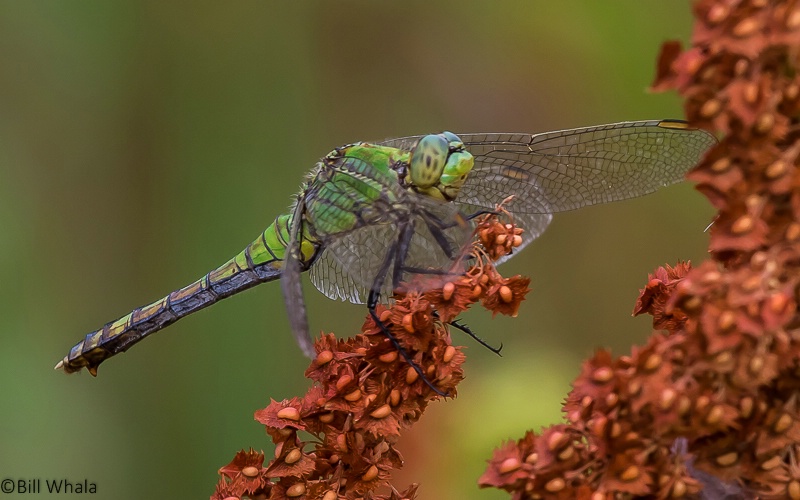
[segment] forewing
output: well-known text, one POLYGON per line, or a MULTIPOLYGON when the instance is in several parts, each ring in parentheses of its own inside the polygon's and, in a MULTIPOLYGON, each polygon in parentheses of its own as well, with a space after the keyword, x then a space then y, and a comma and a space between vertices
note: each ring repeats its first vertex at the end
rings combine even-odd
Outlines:
MULTIPOLYGON (((463 212, 470 213, 482 209, 490 210, 507 197, 514 194, 514 200, 505 206, 527 232, 523 234, 523 246, 539 236, 550 221, 549 214, 597 204, 632 198, 651 193, 664 186, 680 181, 686 172, 699 162, 703 155, 717 140, 705 131, 688 128, 685 123, 673 121, 638 121, 534 134, 458 134, 475 160, 475 165, 456 200, 463 212)), ((388 140, 384 144, 396 147, 412 148, 419 136, 388 140)))

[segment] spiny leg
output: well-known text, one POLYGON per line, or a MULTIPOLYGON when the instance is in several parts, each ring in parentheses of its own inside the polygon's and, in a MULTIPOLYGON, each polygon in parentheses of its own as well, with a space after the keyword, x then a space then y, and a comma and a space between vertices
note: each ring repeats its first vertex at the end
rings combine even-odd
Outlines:
POLYGON ((477 342, 492 352, 502 357, 501 352, 503 346, 502 342, 499 347, 494 347, 489 344, 472 331, 467 325, 461 323, 456 320, 452 320, 454 321, 449 322, 450 325, 460 330, 472 338, 477 342))
POLYGON ((422 370, 420 366, 412 360, 410 356, 400 344, 397 338, 391 333, 386 325, 381 321, 376 312, 380 294, 391 264, 394 259, 396 266, 393 271, 393 276, 398 275, 395 279, 399 281, 398 272, 402 272, 400 268, 406 255, 399 255, 400 250, 404 249, 407 254, 410 239, 413 234, 413 227, 407 222, 400 227, 400 237, 396 243, 389 248, 374 280, 368 296, 367 304, 370 316, 383 333, 392 343, 403 358, 435 393, 443 397, 448 397, 448 394, 435 387, 422 370))

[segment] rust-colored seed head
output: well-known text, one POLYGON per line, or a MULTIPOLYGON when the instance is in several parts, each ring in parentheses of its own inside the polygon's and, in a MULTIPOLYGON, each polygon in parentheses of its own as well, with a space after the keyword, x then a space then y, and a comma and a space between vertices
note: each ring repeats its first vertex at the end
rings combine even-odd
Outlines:
POLYGON ((713 162, 710 169, 716 173, 722 173, 728 170, 732 164, 729 157, 723 157, 713 162))
POLYGON ((418 376, 419 376, 417 372, 413 367, 409 366, 406 373, 405 380, 407 384, 411 384, 415 382, 418 378, 418 376))
POLYGON ((684 498, 687 492, 687 488, 686 483, 679 479, 673 484, 670 494, 672 498, 684 498))
POLYGON ((754 221, 752 217, 748 215, 743 215, 734 221, 731 227, 732 232, 737 235, 741 235, 749 232, 753 229, 754 221))
POLYGON ((794 30, 800 27, 800 9, 793 9, 788 15, 786 19, 786 27, 790 30, 794 30))
POLYGON ((800 239, 800 224, 793 222, 787 226, 786 233, 786 239, 791 242, 794 242, 800 239))
POLYGON ((289 487, 286 491, 286 496, 290 498, 294 498, 302 496, 306 493, 306 487, 304 483, 296 483, 289 487))
POLYGON ((381 322, 388 322, 391 316, 391 310, 387 309, 380 314, 379 318, 381 322))
POLYGON ((370 413, 370 416, 376 419, 382 419, 390 415, 392 412, 391 408, 389 404, 384 404, 376 409, 370 413))
POLYGON ((361 398, 362 394, 361 390, 357 388, 356 389, 352 391, 344 396, 344 399, 349 402, 353 402, 357 401, 361 398))
POLYGON ((326 491, 322 498, 322 500, 337 500, 338 496, 336 492, 332 490, 327 490, 329 491, 326 491))
POLYGON ((715 425, 719 423, 724 415, 724 408, 720 405, 714 405, 707 414, 705 418, 706 423, 710 425, 715 425))
POLYGON ((606 396, 605 400, 606 406, 610 409, 615 407, 619 401, 619 395, 616 393, 611 392, 606 396))
POLYGON ((793 480, 788 483, 787 489, 787 494, 791 500, 800 500, 800 484, 797 480, 793 480))
POLYGON ((737 462, 739 457, 736 452, 731 452, 718 456, 715 461, 719 466, 723 467, 727 467, 733 465, 737 462))
POLYGON ((754 405, 754 399, 748 396, 742 398, 739 403, 740 409, 740 415, 744 418, 748 418, 751 416, 754 405))
POLYGON ((243 468, 242 468, 241 472, 245 477, 252 478, 257 477, 259 473, 259 469, 257 467, 253 466, 247 466, 243 468))
POLYGON ((508 286, 504 285, 500 287, 499 292, 500 297, 503 302, 508 303, 512 302, 514 297, 511 289, 508 286))
POLYGON ((413 315, 411 313, 405 314, 402 319, 402 325, 406 332, 413 334, 415 331, 413 323, 413 315))
POLYGON ((777 467, 782 464, 783 460, 781 456, 776 455, 767 460, 763 461, 760 465, 760 468, 764 470, 771 470, 777 467))
POLYGON ((783 413, 777 420, 774 425, 773 429, 775 433, 781 434, 788 430, 792 426, 793 421, 792 417, 788 413, 783 413))
POLYGON ((532 453, 531 453, 525 458, 525 462, 532 465, 535 464, 538 460, 538 454, 534 452, 532 453))
POLYGON ((518 235, 514 235, 512 239, 512 247, 518 247, 522 245, 523 240, 522 236, 518 235))
POLYGON ((701 283, 704 285, 715 285, 721 278, 721 273, 717 271, 710 271, 703 274, 701 278, 701 283))
POLYGON ((401 400, 401 396, 400 391, 396 389, 392 389, 389 396, 390 406, 398 406, 401 400))
POLYGON ((361 479, 364 481, 371 481, 378 477, 379 471, 379 470, 376 465, 372 464, 362 476, 361 479))
POLYGON ((686 395, 682 395, 679 399, 677 411, 679 415, 684 416, 691 410, 692 406, 692 402, 690 398, 686 395))
POLYGON ((635 480, 639 477, 640 471, 638 467, 634 465, 631 465, 624 470, 620 475, 620 479, 623 481, 628 482, 635 480))
POLYGON ((348 450, 348 446, 345 434, 340 434, 336 436, 336 441, 337 449, 343 453, 347 454, 348 450))
POLYGON ((568 446, 558 453, 557 457, 560 461, 564 461, 568 460, 573 456, 575 452, 575 448, 571 446, 568 446))
POLYGON ((353 381, 353 377, 352 376, 348 374, 344 374, 337 380, 335 385, 338 392, 339 391, 340 391, 346 387, 353 381))
POLYGON ((752 358, 748 364, 748 369, 751 375, 756 375, 760 374, 765 362, 763 357, 757 355, 752 358))
POLYGON ((322 350, 317 356, 315 360, 317 364, 321 366, 326 364, 333 360, 334 354, 329 350, 322 350))
POLYGON ((757 101, 758 97, 759 89, 757 83, 753 82, 747 82, 743 90, 743 95, 744 99, 747 103, 752 105, 757 101))
POLYGON ((761 23, 757 20, 753 18, 746 18, 741 21, 733 28, 732 32, 734 36, 742 38, 748 37, 752 35, 761 29, 761 23))
POLYGON ((388 352, 383 354, 379 356, 380 361, 384 362, 385 363, 391 363, 395 361, 397 359, 398 355, 397 351, 390 351, 388 352))
POLYGON ((520 468, 521 464, 518 459, 513 457, 509 457, 504 460, 500 465, 498 470, 501 474, 505 474, 516 470, 520 468))
POLYGON ((451 282, 446 282, 442 288, 442 296, 444 301, 450 301, 455 291, 455 284, 451 282))
POLYGON ((662 410, 666 410, 670 408, 673 404, 678 393, 673 389, 668 387, 662 390, 659 403, 662 410))
POLYGON ((731 329, 734 325, 736 320, 736 316, 734 312, 729 310, 724 310, 720 315, 717 322, 719 328, 722 332, 726 332, 731 329))
POLYGON ((296 448, 292 449, 286 456, 284 462, 291 465, 299 461, 302 456, 302 454, 300 450, 296 448))
POLYGON ((451 345, 448 345, 445 350, 443 354, 442 360, 446 363, 449 363, 455 356, 456 352, 457 352, 455 347, 451 345))
POLYGON ((656 353, 651 353, 647 358, 644 364, 644 369, 649 372, 656 370, 660 366, 662 362, 662 358, 660 354, 656 353))
POLYGON ((776 313, 781 313, 786 309, 789 299, 786 295, 780 292, 777 292, 772 294, 769 298, 769 305, 772 311, 776 313))
POLYGON ((765 134, 769 132, 773 129, 775 122, 775 115, 771 113, 764 113, 758 117, 755 126, 755 131, 760 134, 765 134))
POLYGON ((718 114, 721 108, 721 104, 719 100, 711 98, 707 101, 701 106, 700 111, 700 115, 705 118, 710 118, 718 114))
POLYGON ((323 423, 327 423, 326 424, 330 423, 334 420, 334 416, 335 416, 333 412, 329 412, 331 413, 326 413, 319 415, 318 420, 323 423))
POLYGON ((296 421, 300 421, 300 411, 293 407, 285 407, 277 412, 277 417, 280 418, 296 421))
POLYGON ((556 431, 549 435, 548 442, 548 446, 549 450, 554 451, 560 448, 566 444, 568 438, 566 434, 560 431, 556 431))
POLYGON ((503 245, 506 243, 507 239, 507 235, 505 234, 499 234, 495 239, 496 244, 499 245, 503 245))
POLYGON ((561 478, 555 478, 545 483, 545 488, 548 492, 552 493, 556 493, 562 490, 566 487, 566 482, 561 478))
POLYGON ((782 160, 777 160, 768 166, 765 171, 765 176, 769 179, 773 180, 783 176, 787 172, 788 168, 786 161, 782 160))
POLYGON ((728 8, 724 4, 715 3, 709 10, 706 16, 707 21, 711 24, 715 25, 721 22, 728 16, 729 12, 728 8))
POLYGON ((600 367, 593 372, 592 377, 595 382, 600 383, 605 383, 611 380, 614 374, 612 369, 608 367, 600 367))
MULTIPOLYGON (((794 83, 790 83, 784 91, 784 96, 786 100, 792 101, 796 99, 800 93, 800 86, 794 83)), ((796 13, 800 14, 800 10, 796 13)), ((797 17, 800 18, 800 15, 797 17)))

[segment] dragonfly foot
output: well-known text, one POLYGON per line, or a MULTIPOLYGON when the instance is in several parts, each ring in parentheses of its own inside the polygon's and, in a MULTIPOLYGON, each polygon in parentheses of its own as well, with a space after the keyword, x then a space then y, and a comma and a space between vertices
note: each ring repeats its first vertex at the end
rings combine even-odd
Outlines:
POLYGON ((501 352, 503 346, 502 342, 499 347, 494 347, 489 344, 481 338, 474 333, 467 325, 460 323, 456 320, 452 320, 449 324, 465 333, 472 338, 481 345, 497 355, 502 357, 501 352))

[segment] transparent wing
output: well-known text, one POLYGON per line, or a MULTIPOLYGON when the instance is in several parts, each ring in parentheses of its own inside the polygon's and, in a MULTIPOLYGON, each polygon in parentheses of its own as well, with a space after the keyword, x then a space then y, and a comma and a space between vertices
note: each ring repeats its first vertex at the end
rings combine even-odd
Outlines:
MULTIPOLYGON (((641 196, 681 180, 686 172, 698 163, 704 153, 717 141, 712 135, 702 130, 688 128, 684 121, 656 121, 621 122, 621 123, 535 134, 458 134, 475 160, 475 166, 458 196, 456 203, 462 206, 462 212, 469 213, 476 208, 490 209, 511 194, 516 198, 506 207, 515 214, 524 228, 532 227, 534 231, 524 233, 523 246, 537 237, 549 222, 549 217, 534 217, 568 210, 641 196)), ((383 144, 410 149, 420 137, 387 140, 383 144)))
POLYGON ((310 278, 315 287, 329 298, 357 303, 365 303, 371 289, 379 277, 383 282, 379 292, 383 301, 391 296, 394 289, 398 284, 393 282, 392 273, 395 262, 395 253, 400 251, 399 218, 407 218, 414 225, 414 231, 407 248, 401 279, 408 280, 414 274, 424 274, 434 277, 461 270, 464 251, 471 240, 471 230, 459 214, 457 207, 452 204, 440 203, 409 193, 404 206, 391 216, 379 217, 385 222, 366 224, 355 229, 326 237, 323 252, 310 269, 310 278), (388 266, 383 266, 388 255, 391 260, 388 266))

